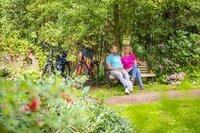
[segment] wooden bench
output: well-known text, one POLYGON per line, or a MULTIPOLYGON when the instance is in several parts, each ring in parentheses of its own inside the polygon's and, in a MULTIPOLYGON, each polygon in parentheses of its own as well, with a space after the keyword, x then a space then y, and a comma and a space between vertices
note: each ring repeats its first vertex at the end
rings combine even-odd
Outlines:
POLYGON ((141 72, 141 77, 144 78, 155 78, 156 76, 156 74, 155 74, 151 71, 148 70, 148 66, 146 62, 140 62, 139 67, 139 68, 141 72))
MULTIPOLYGON (((153 78, 155 82, 156 73, 155 75, 153 72, 152 72, 148 70, 148 66, 146 62, 140 62, 139 67, 139 68, 141 72, 141 77, 144 78, 153 78)), ((105 66, 106 81, 107 83, 111 83, 112 80, 113 83, 117 83, 118 81, 118 79, 111 75, 110 74, 106 67, 105 66)))

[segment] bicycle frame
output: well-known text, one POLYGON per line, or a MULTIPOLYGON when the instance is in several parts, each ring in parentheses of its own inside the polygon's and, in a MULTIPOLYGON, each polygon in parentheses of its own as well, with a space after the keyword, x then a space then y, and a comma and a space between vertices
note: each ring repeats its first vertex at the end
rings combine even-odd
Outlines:
POLYGON ((50 72, 53 72, 55 74, 53 63, 53 58, 52 60, 53 55, 53 51, 50 50, 48 59, 47 60, 44 70, 42 74, 42 78, 43 77, 49 67, 48 75, 49 74, 50 76, 50 72))
MULTIPOLYGON (((56 64, 54 68, 53 56, 54 58, 53 53, 55 51, 60 51, 60 49, 53 47, 48 44, 44 44, 42 45, 46 48, 48 48, 49 52, 47 60, 42 74, 42 79, 45 74, 47 70, 48 71, 48 75, 50 75, 50 73, 54 73, 52 74, 56 75, 55 69, 56 67, 56 64)), ((69 65, 70 63, 66 60, 65 62, 61 62, 61 76, 65 77, 66 75, 65 76, 64 72, 66 68, 69 69, 70 72, 70 65, 69 65)), ((66 59, 66 56, 65 57, 66 59)))
POLYGON ((72 73, 73 72, 77 69, 75 76, 76 74, 76 76, 81 74, 83 70, 84 69, 87 75, 91 76, 92 74, 92 70, 94 66, 94 65, 96 62, 91 59, 90 63, 88 66, 87 64, 84 57, 81 57, 78 64, 73 68, 75 69, 72 69, 72 73))

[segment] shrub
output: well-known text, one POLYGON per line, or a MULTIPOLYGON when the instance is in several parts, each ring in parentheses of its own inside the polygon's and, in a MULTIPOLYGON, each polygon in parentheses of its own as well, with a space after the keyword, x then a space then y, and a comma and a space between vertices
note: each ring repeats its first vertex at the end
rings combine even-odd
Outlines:
POLYGON ((6 132, 81 132, 85 133, 92 132, 132 132, 132 128, 130 124, 124 119, 118 116, 111 110, 98 103, 92 99, 88 98, 87 95, 81 95, 84 93, 79 90, 77 90, 70 86, 70 84, 66 84, 62 79, 51 77, 46 81, 35 82, 27 76, 14 82, 12 81, 1 81, 0 88, 1 86, 0 95, 1 100, 0 103, 0 131, 4 130, 6 132))
POLYGON ((150 61, 153 65, 153 69, 156 71, 158 78, 159 76, 162 81, 165 76, 162 75, 166 75, 168 76, 172 74, 181 72, 181 71, 189 73, 192 73, 189 71, 191 67, 198 68, 200 64, 199 59, 200 61, 200 56, 199 45, 199 41, 200 36, 196 34, 190 34, 189 36, 187 32, 180 31, 176 31, 177 35, 178 36, 171 37, 166 44, 158 44, 158 46, 156 47, 154 47, 154 56, 157 58, 151 58, 150 61))

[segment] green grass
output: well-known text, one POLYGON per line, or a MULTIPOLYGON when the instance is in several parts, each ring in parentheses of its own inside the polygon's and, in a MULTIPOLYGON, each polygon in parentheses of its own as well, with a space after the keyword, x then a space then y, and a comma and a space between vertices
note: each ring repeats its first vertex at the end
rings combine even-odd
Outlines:
POLYGON ((177 86, 178 85, 168 85, 155 83, 149 84, 147 84, 146 89, 149 91, 161 91, 176 90, 184 90, 191 89, 200 88, 200 83, 196 84, 191 84, 193 83, 189 82, 189 80, 186 80, 182 81, 182 84, 177 86))
POLYGON ((113 109, 117 111, 120 115, 128 119, 132 124, 135 128, 137 132, 160 133, 196 133, 200 132, 200 99, 192 99, 172 100, 174 101, 170 100, 164 99, 166 100, 162 100, 159 102, 146 104, 136 105, 114 106, 112 106, 113 109))
POLYGON ((124 90, 122 86, 122 85, 117 84, 117 85, 112 86, 112 87, 105 85, 97 87, 93 87, 89 92, 89 95, 94 98, 101 101, 104 101, 106 98, 114 96, 119 96, 124 95, 124 91, 122 90, 124 90))
MULTIPOLYGON (((124 89, 122 85, 120 84, 113 84, 110 86, 106 85, 95 87, 92 88, 89 93, 90 96, 97 99, 101 101, 103 101, 107 98, 114 96, 118 96, 125 95, 124 93, 124 89)), ((150 91, 160 91, 177 90, 186 90, 193 89, 197 88, 200 89, 200 83, 199 83, 195 85, 191 84, 188 80, 184 80, 181 85, 178 86, 174 85, 168 85, 156 83, 151 83, 145 84, 145 92, 150 91)), ((137 84, 132 93, 134 94, 140 92, 142 91, 139 88, 138 84, 137 84)))

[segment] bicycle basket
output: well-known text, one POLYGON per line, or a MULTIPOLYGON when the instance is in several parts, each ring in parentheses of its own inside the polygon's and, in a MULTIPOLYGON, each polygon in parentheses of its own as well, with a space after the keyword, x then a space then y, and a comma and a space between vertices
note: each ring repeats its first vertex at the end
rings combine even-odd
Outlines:
POLYGON ((93 58, 94 52, 91 50, 87 48, 83 48, 81 52, 83 56, 87 57, 91 59, 93 58))

